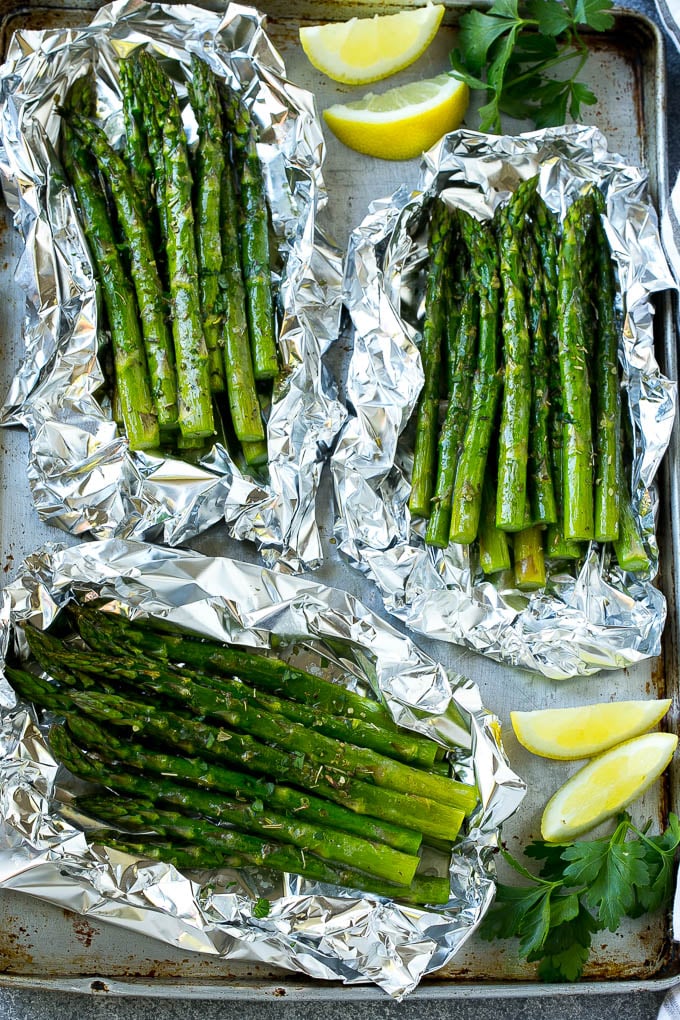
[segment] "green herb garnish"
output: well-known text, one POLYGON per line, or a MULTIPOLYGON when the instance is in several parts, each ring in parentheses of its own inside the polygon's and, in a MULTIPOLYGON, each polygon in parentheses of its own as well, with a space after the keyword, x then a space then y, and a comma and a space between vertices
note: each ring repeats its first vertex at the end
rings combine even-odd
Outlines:
POLYGON ((613 25, 612 0, 531 0, 520 5, 519 0, 496 0, 487 12, 473 10, 460 19, 460 48, 450 54, 454 75, 474 89, 487 90, 489 100, 479 111, 481 131, 500 132, 500 113, 531 121, 540 128, 564 124, 568 113, 575 120, 579 119, 581 106, 594 104, 597 96, 578 78, 588 58, 588 50, 579 30, 584 27, 603 32, 613 25), (558 76, 554 78, 547 74, 558 69, 558 76))
POLYGON ((559 844, 534 841, 525 850, 525 855, 543 862, 539 877, 535 876, 505 850, 501 851, 508 865, 533 884, 521 887, 498 884, 495 902, 482 924, 479 935, 488 941, 498 938, 519 938, 519 956, 530 962, 538 962, 538 975, 542 981, 574 981, 580 977, 588 958, 593 934, 604 929, 616 931, 623 917, 635 918, 666 904, 670 896, 675 852, 680 842, 680 822, 674 813, 669 816, 668 828, 659 836, 648 836, 649 823, 643 830, 634 826, 627 814, 622 814, 612 837, 559 844))
POLYGON ((258 898, 253 907, 253 916, 258 919, 263 919, 269 916, 271 908, 270 900, 261 897, 258 898))

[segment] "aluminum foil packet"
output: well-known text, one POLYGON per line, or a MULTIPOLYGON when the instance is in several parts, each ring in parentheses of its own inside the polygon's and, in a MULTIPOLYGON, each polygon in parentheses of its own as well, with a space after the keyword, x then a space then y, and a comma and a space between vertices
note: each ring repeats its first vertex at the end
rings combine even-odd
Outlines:
POLYGON ((656 214, 648 199, 647 173, 608 150, 605 137, 595 128, 577 125, 514 136, 490 136, 462 129, 449 135, 425 155, 417 190, 402 189, 373 205, 364 221, 351 235, 346 267, 345 299, 352 321, 353 351, 346 381, 347 402, 354 412, 343 428, 331 462, 337 511, 336 534, 342 555, 376 582, 387 610, 416 632, 469 647, 492 658, 558 678, 623 667, 658 653, 667 610, 664 598, 653 583, 659 565, 655 531, 658 503, 655 476, 670 439, 676 408, 676 385, 661 374, 654 355, 654 294, 675 286, 660 243, 656 214), (485 580, 476 562, 474 548, 454 545, 443 551, 425 545, 422 521, 411 521, 408 505, 413 451, 405 430, 424 382, 419 350, 427 237, 422 224, 425 204, 438 193, 452 206, 460 206, 482 220, 490 219, 523 179, 539 175, 539 191, 553 212, 561 216, 574 198, 594 182, 606 197, 605 229, 618 270, 622 297, 620 359, 635 452, 632 474, 633 501, 652 566, 645 576, 622 572, 611 560, 608 548, 591 543, 578 576, 552 572, 545 588, 531 594, 485 580))
POLYGON ((221 15, 191 5, 165 5, 123 0, 102 8, 84 27, 16 32, 0 72, 0 164, 5 194, 25 247, 15 276, 26 294, 25 355, 6 398, 0 423, 25 425, 30 437, 29 481, 39 516, 74 534, 108 538, 115 536, 178 545, 223 520, 231 538, 256 542, 268 563, 293 570, 317 566, 322 554, 315 518, 315 499, 323 461, 346 415, 322 362, 326 348, 335 337, 341 305, 342 256, 324 241, 317 216, 327 201, 322 174, 324 143, 312 96, 286 80, 284 64, 265 33, 264 16, 253 8, 230 3, 221 15), (144 45, 160 59, 177 85, 190 146, 196 139, 196 126, 185 96, 192 52, 201 56, 243 96, 261 133, 258 145, 281 268, 276 284, 282 373, 276 385, 268 426, 269 478, 265 481, 243 474, 220 441, 197 464, 131 451, 118 431, 102 394, 103 375, 98 360, 97 304, 91 262, 56 154, 60 123, 57 105, 74 79, 92 67, 97 81, 99 116, 113 145, 120 143, 123 127, 117 60, 144 45))
POLYGON ((428 734, 451 751, 456 776, 479 783, 480 803, 450 860, 451 901, 436 912, 285 875, 280 887, 255 870, 184 875, 171 866, 147 861, 95 844, 68 818, 69 778, 51 756, 32 709, 18 703, 3 676, 0 685, 0 887, 22 891, 95 918, 144 933, 182 949, 235 959, 264 961, 314 977, 352 984, 373 982, 398 999, 416 987, 422 977, 446 965, 477 926, 494 897, 494 855, 502 822, 514 812, 526 791, 523 783, 511 770, 503 753, 498 720, 483 707, 477 687, 464 677, 451 674, 348 593, 261 566, 113 538, 66 549, 46 548, 27 560, 17 581, 3 591, 0 615, 2 663, 10 647, 23 653, 22 626, 28 622, 45 630, 71 601, 103 600, 103 608, 134 619, 153 618, 212 638, 266 650, 275 636, 278 654, 366 693, 379 690, 397 722, 428 734), (266 917, 254 908, 259 896, 272 902, 266 917))

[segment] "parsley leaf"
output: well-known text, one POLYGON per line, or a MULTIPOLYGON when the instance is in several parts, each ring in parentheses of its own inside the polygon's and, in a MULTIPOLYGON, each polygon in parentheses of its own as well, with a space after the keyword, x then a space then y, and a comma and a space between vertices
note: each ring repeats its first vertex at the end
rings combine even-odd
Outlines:
POLYGON ((552 928, 559 928, 578 917, 581 907, 577 893, 571 893, 556 895, 553 899, 551 905, 551 914, 550 923, 552 928))
POLYGON ((533 958, 539 961, 538 975, 541 980, 548 982, 577 980, 581 975, 589 956, 592 936, 598 929, 598 925, 592 915, 576 896, 577 910, 574 916, 552 927, 544 945, 542 954, 533 958))
POLYGON ((572 981, 580 977, 588 959, 593 933, 603 929, 616 930, 623 916, 637 917, 668 902, 671 892, 675 853, 680 844, 680 820, 671 813, 667 828, 661 835, 651 836, 634 826, 627 814, 622 814, 611 837, 560 844, 533 841, 524 851, 526 857, 541 862, 540 874, 536 876, 506 850, 501 851, 505 860, 530 885, 516 886, 498 884, 495 902, 482 923, 480 933, 484 939, 517 938, 519 956, 537 964, 540 979, 547 981, 572 981))
POLYGON ((518 10, 519 4, 519 0, 496 0, 495 7, 495 14, 511 19, 517 19, 519 16, 518 10))
POLYGON ((454 75, 458 79, 466 83, 472 89, 486 89, 486 82, 471 73, 468 67, 465 66, 459 51, 453 51, 450 55, 450 60, 454 75))
POLYGON ((574 6, 573 13, 574 19, 578 25, 587 25, 597 31, 605 31, 612 27, 614 23, 613 17, 609 12, 612 5, 608 0, 577 0, 574 6))
POLYGON ((538 32, 545 36, 559 36, 571 26, 573 21, 572 13, 558 0, 534 0, 527 4, 527 12, 530 18, 536 21, 538 32))
POLYGON ((655 837, 648 837, 644 832, 638 835, 645 847, 645 862, 649 871, 649 881, 643 886, 638 887, 636 891, 640 912, 656 910, 666 902, 670 896, 673 877, 673 867, 675 851, 680 844, 680 822, 675 814, 670 814, 668 827, 664 833, 655 837))
POLYGON ((545 879, 558 881, 562 878, 564 867, 562 856, 565 844, 549 843, 537 840, 529 844, 524 851, 526 857, 544 861, 540 874, 545 879))
POLYGON ((479 110, 480 130, 499 132, 501 128, 501 112, 533 121, 538 128, 564 123, 568 114, 578 120, 583 105, 591 105, 597 100, 592 92, 578 77, 587 59, 588 49, 578 30, 583 25, 597 31, 604 31, 613 25, 612 0, 514 0, 496 0, 486 12, 472 11, 460 18, 460 48, 451 53, 452 74, 476 90, 486 89, 487 101, 479 110), (562 69, 559 78, 553 80, 547 73, 558 68, 562 69))
POLYGON ((494 42, 512 27, 512 21, 498 14, 490 15, 479 11, 473 10, 461 20, 461 35, 460 39, 462 50, 465 55, 464 62, 472 73, 480 74, 488 60, 488 53, 494 42))
POLYGON ((590 848, 587 843, 566 847, 562 858, 571 862, 564 872, 565 879, 572 884, 586 884, 588 888, 583 900, 587 906, 597 910, 601 925, 613 932, 617 930, 622 917, 627 915, 636 903, 636 887, 645 886, 649 881, 649 870, 644 861, 645 849, 640 843, 630 842, 622 843, 599 840, 590 848))
POLYGON ((549 933, 551 925, 551 899, 553 887, 549 886, 543 892, 531 908, 526 911, 519 927, 519 947, 520 955, 530 960, 535 953, 542 955, 544 945, 549 933))
POLYGON ((496 938, 510 938, 518 935, 521 931, 527 911, 532 909, 544 896, 543 888, 528 889, 498 884, 496 894, 495 906, 503 906, 502 910, 494 909, 488 913, 480 932, 483 939, 490 941, 496 938))
POLYGON ((270 901, 265 898, 261 897, 256 900, 252 911, 254 918, 263 919, 269 915, 271 908, 270 901))

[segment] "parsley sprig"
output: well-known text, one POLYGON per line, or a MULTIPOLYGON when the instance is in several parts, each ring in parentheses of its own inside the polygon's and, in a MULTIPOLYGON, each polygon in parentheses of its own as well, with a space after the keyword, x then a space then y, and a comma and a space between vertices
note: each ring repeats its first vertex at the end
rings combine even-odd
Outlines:
POLYGON ((472 10, 460 19, 460 47, 451 54, 453 74, 474 89, 485 89, 489 100, 479 111, 481 131, 499 133, 501 112, 520 119, 528 119, 540 128, 566 123, 567 113, 578 121, 582 105, 593 105, 597 96, 578 78, 587 60, 588 50, 579 30, 585 26, 596 31, 604 31, 613 25, 612 0, 528 0, 520 5, 520 0, 496 0, 487 12, 472 10))
POLYGON ((519 956, 530 962, 538 962, 538 976, 545 981, 574 981, 580 977, 588 958, 593 934, 604 929, 616 931, 623 917, 635 918, 668 902, 671 890, 675 852, 680 843, 680 822, 674 814, 669 815, 668 828, 659 836, 648 835, 650 823, 641 830, 634 825, 627 814, 621 814, 612 837, 558 844, 534 841, 524 851, 527 857, 542 861, 539 876, 534 875, 506 850, 501 851, 508 864, 532 885, 520 887, 498 884, 495 902, 480 927, 481 937, 489 941, 498 938, 519 938, 519 956))

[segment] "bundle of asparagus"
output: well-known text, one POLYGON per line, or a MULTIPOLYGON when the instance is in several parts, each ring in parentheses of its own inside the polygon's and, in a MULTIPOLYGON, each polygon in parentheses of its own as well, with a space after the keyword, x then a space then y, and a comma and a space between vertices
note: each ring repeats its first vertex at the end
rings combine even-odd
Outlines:
POLYGON ((194 153, 188 149, 177 92, 163 68, 147 51, 139 50, 119 63, 125 133, 125 151, 115 152, 97 121, 94 79, 86 75, 75 82, 64 103, 61 148, 63 165, 72 186, 100 288, 111 337, 114 366, 114 413, 124 426, 132 451, 168 445, 174 450, 200 449, 216 435, 250 466, 266 465, 267 453, 262 405, 269 399, 278 364, 272 297, 267 208, 254 126, 238 96, 197 56, 192 57, 189 97, 199 132, 194 153))
POLYGON ((425 381, 417 410, 410 513, 427 519, 425 542, 435 547, 478 542, 480 567, 488 575, 514 568, 514 583, 522 590, 538 589, 546 583, 546 559, 561 563, 581 558, 589 540, 612 543, 620 567, 634 571, 646 568, 647 558, 631 505, 630 485, 626 480, 626 430, 621 409, 615 269, 602 222, 603 196, 594 186, 576 199, 566 212, 561 228, 537 192, 537 178, 522 182, 491 222, 482 223, 461 209, 450 209, 438 197, 431 210, 428 274, 421 350, 425 381))
POLYGON ((76 798, 75 806, 102 827, 94 833, 96 841, 186 868, 259 866, 418 904, 439 904, 449 900, 449 880, 421 873, 419 852, 424 844, 447 851, 479 799, 475 788, 450 778, 441 747, 428 738, 399 728, 381 704, 267 655, 155 630, 91 608, 77 607, 71 610, 80 641, 64 640, 28 626, 24 631, 34 658, 49 679, 9 664, 5 673, 19 697, 64 718, 51 726, 49 741, 55 757, 77 777, 108 789, 76 798))

